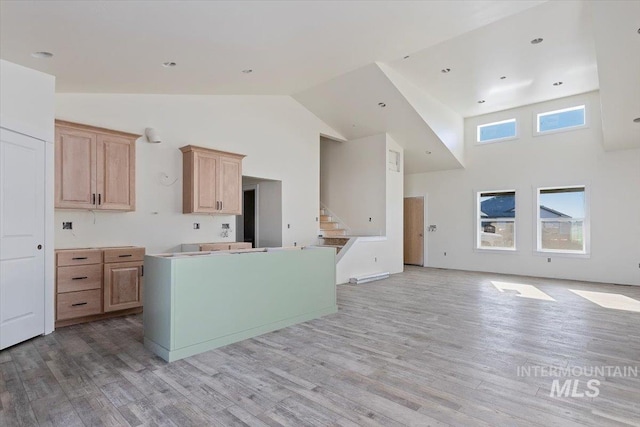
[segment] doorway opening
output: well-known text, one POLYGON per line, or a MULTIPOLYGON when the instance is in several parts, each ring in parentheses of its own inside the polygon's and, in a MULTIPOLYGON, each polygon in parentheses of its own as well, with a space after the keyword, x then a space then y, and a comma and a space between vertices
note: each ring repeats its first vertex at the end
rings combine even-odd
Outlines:
POLYGON ((241 242, 250 242, 254 248, 259 247, 282 247, 282 182, 263 178, 243 176, 243 193, 242 197, 243 205, 243 215, 236 216, 236 241, 241 242))
POLYGON ((256 234, 256 189, 243 189, 243 242, 251 242, 253 248, 257 247, 255 238, 256 234))

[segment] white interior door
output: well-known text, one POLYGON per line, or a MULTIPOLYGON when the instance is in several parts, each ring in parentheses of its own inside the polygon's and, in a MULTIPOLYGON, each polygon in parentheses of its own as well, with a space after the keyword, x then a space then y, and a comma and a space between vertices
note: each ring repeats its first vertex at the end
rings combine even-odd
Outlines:
POLYGON ((0 129, 0 350, 43 333, 45 329, 44 320, 45 273, 44 265, 45 197, 45 142, 4 129, 0 129))

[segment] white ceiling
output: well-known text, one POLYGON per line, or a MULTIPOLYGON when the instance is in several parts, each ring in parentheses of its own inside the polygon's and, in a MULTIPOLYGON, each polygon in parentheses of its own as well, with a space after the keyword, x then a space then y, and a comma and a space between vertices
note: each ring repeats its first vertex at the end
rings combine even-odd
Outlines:
POLYGON ((24 1, 0 1, 0 54, 3 59, 56 75, 58 92, 175 93, 204 94, 293 94, 347 72, 377 61, 391 61, 539 4, 539 0, 518 2, 478 0, 454 1, 24 1), (39 60, 29 57, 34 51, 49 51, 56 55, 49 60, 39 60), (165 61, 175 61, 178 65, 170 70, 160 66, 165 61), (243 69, 254 69, 252 74, 242 74, 243 69))
POLYGON ((598 75, 591 17, 586 3, 575 1, 553 1, 536 7, 423 50, 404 60, 393 61, 389 64, 418 86, 465 117, 475 116, 525 105, 591 91, 598 89, 598 75), (540 36, 544 41, 535 45, 530 41, 540 36), (563 81, 562 86, 552 86, 557 81, 563 81), (445 74, 440 71, 448 67, 450 72, 445 74), (479 105, 478 100, 487 101, 479 105))
MULTIPOLYGON (((0 0, 0 58, 55 75, 58 92, 239 94, 268 94, 291 95, 348 139, 387 131, 408 151, 406 172, 416 172, 462 167, 460 156, 449 151, 450 144, 425 105, 440 105, 451 116, 468 117, 599 89, 602 101, 605 149, 640 148, 640 124, 631 121, 640 115, 640 27, 640 1, 488 1, 472 0, 448 1, 14 1, 0 0), (52 59, 36 59, 29 55, 37 50, 55 53, 52 59), (160 66, 164 61, 178 62, 174 69, 160 66), (536 46, 529 42, 538 36, 545 40, 536 46), (389 106, 382 111, 376 103, 385 102, 389 106), (442 68, 451 68, 451 73, 440 73, 442 68), (429 157, 418 155, 431 150, 429 157)), ((452 140, 461 136, 461 124, 451 127, 452 140)))

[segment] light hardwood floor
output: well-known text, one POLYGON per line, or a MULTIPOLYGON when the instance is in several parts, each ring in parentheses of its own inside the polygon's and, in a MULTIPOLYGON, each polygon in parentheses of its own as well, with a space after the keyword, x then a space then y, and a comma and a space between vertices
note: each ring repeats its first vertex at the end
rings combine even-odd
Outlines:
POLYGON ((517 376, 519 366, 640 366, 640 312, 604 308, 573 293, 570 289, 625 295, 640 302, 640 287, 621 286, 410 267, 390 279, 356 286, 338 286, 339 313, 168 364, 142 348, 142 317, 138 315, 63 328, 0 353, 0 425, 117 426, 157 425, 346 426, 617 426, 640 425, 640 377, 600 377, 599 397, 550 397, 552 378, 517 376), (520 297, 513 291, 500 292, 492 282, 531 285, 555 301, 520 297))

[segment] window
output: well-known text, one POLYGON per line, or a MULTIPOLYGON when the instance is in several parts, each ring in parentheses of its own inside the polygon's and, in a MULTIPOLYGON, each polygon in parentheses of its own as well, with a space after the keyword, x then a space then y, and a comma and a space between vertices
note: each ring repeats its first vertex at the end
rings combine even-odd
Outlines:
POLYGON ((585 186, 576 186, 574 187, 548 188, 537 189, 537 216, 538 220, 537 233, 537 250, 544 252, 574 253, 583 254, 587 253, 587 224, 585 186))
POLYGON ((515 250, 515 217, 516 213, 515 196, 515 191, 511 190, 507 191, 479 192, 477 198, 477 248, 484 249, 515 250))
POLYGON ((513 138, 516 138, 516 118, 507 120, 477 126, 477 142, 483 143, 513 138))
POLYGON ((541 133, 574 128, 586 126, 585 109, 585 105, 579 106, 541 113, 537 114, 537 133, 541 133))

